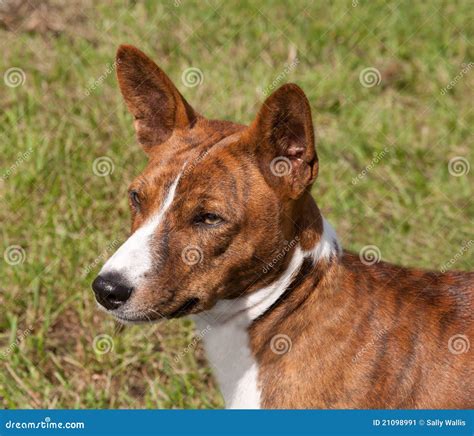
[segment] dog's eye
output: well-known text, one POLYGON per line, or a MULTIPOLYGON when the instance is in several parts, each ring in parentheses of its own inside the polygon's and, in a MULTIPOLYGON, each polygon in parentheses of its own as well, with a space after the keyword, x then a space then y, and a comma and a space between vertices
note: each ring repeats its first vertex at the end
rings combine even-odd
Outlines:
POLYGON ((131 190, 129 194, 130 200, 132 204, 135 208, 139 208, 141 200, 138 192, 134 190, 131 190))
POLYGON ((196 215, 194 222, 198 224, 202 224, 210 226, 213 226, 218 224, 222 222, 223 220, 219 215, 212 213, 204 213, 197 216, 196 215))

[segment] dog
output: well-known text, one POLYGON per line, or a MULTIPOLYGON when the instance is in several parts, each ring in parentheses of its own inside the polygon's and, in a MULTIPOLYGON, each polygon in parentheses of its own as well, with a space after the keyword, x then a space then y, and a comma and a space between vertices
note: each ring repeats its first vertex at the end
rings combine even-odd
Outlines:
POLYGON ((132 216, 131 236, 104 265, 92 285, 98 304, 122 323, 132 323, 191 316, 202 333, 204 347, 228 408, 380 408, 471 408, 474 404, 472 353, 468 350, 472 336, 474 272, 434 272, 405 268, 380 261, 369 265, 354 254, 343 250, 334 230, 322 215, 310 191, 319 169, 310 105, 303 91, 295 84, 284 84, 267 98, 250 126, 206 118, 191 107, 165 73, 145 54, 133 46, 122 45, 117 51, 117 79, 127 107, 133 116, 138 141, 148 156, 147 168, 129 185, 129 200, 132 216))

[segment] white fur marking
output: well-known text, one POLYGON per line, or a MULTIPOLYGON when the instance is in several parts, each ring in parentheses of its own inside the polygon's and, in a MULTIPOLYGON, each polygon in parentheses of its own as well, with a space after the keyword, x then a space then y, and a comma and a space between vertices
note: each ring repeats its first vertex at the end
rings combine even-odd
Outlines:
POLYGON ((220 300, 211 310, 192 316, 199 330, 207 329, 208 333, 203 337, 205 349, 225 400, 226 408, 235 409, 257 409, 261 407, 261 392, 258 381, 258 365, 250 348, 248 332, 248 328, 253 321, 267 310, 285 291, 302 266, 305 257, 312 257, 315 263, 323 259, 329 259, 333 256, 339 256, 340 248, 335 232, 327 221, 323 217, 323 233, 320 240, 312 250, 304 252, 297 246, 288 267, 274 283, 247 296, 232 300, 220 300))
POLYGON ((337 256, 341 254, 341 247, 337 235, 335 231, 329 222, 323 217, 323 232, 320 240, 313 249, 309 252, 313 259, 314 263, 316 263, 321 259, 330 259, 333 255, 337 256))
POLYGON ((258 371, 257 364, 253 357, 248 343, 247 320, 241 316, 231 322, 222 324, 216 323, 211 311, 192 316, 198 328, 202 329, 207 328, 208 332, 203 338, 205 349, 215 376, 217 380, 227 408, 232 409, 260 409, 260 392, 257 388, 258 371))
POLYGON ((182 173, 180 173, 171 186, 159 211, 153 216, 143 225, 134 232, 119 248, 105 264, 99 274, 113 273, 112 272, 121 274, 132 286, 137 286, 144 275, 148 272, 152 265, 152 257, 150 247, 150 243, 151 237, 164 218, 166 212, 169 208, 173 201, 178 183, 182 173))

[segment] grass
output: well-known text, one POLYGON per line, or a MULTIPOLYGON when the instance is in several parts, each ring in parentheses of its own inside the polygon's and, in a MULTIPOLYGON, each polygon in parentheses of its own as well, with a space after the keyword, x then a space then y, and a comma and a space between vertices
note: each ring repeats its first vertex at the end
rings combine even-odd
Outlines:
POLYGON ((128 236, 129 224, 126 190, 129 182, 145 165, 145 156, 135 142, 131 119, 117 89, 113 67, 115 50, 120 43, 131 43, 143 49, 168 73, 195 108, 209 117, 249 123, 272 83, 296 82, 305 90, 311 102, 318 138, 320 176, 312 191, 326 217, 335 226, 345 247, 357 251, 367 245, 377 245, 384 260, 439 270, 452 259, 456 269, 472 269, 472 251, 465 244, 472 238, 474 170, 458 177, 449 173, 449 160, 460 156, 465 167, 474 159, 470 128, 474 123, 472 104, 473 85, 472 4, 466 0, 421 2, 346 1, 324 2, 242 2, 176 0, 162 3, 154 2, 43 2, 47 19, 41 26, 30 20, 31 10, 0 30, 1 51, 0 74, 15 66, 24 72, 25 82, 13 88, 0 81, 0 267, 0 406, 7 408, 197 408, 222 407, 222 402, 190 321, 173 321, 163 324, 122 328, 97 311, 89 284, 114 247, 128 236), (198 87, 184 87, 180 80, 184 70, 190 67, 201 69, 204 80, 198 87), (111 159, 115 170, 103 178, 93 173, 93 160, 104 156, 111 159), (381 77, 379 85, 363 87, 358 77, 365 68, 375 68, 381 77))

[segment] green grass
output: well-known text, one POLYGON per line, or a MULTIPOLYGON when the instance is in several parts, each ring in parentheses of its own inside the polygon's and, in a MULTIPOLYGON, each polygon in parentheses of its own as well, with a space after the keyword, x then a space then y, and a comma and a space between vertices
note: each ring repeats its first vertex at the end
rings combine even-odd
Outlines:
MULTIPOLYGON (((143 49, 167 72, 194 107, 208 117, 250 123, 263 97, 262 92, 284 71, 288 62, 298 61, 282 81, 298 82, 310 99, 318 137, 320 175, 312 191, 323 212, 336 229, 345 247, 356 251, 369 244, 378 246, 385 261, 438 269, 455 256, 472 237, 474 169, 459 178, 448 173, 448 161, 459 156, 472 164, 474 156, 472 141, 474 68, 466 67, 473 59, 472 32, 472 5, 468 0, 420 2, 347 1, 325 2, 239 2, 182 0, 175 2, 114 2, 50 3, 48 17, 59 30, 31 29, 21 20, 11 29, 0 28, 1 51, 0 74, 15 66, 24 71, 26 80, 20 87, 7 87, 0 77, 0 176, 7 174, 0 183, 0 406, 11 408, 120 408, 219 407, 223 404, 200 346, 184 353, 194 334, 191 321, 175 321, 154 325, 122 327, 98 311, 89 285, 113 246, 128 237, 129 217, 126 195, 128 183, 145 166, 145 156, 135 142, 131 119, 117 89, 114 72, 108 73, 119 43, 131 43, 143 49), (181 84, 181 75, 188 66, 202 70, 203 84, 189 89, 181 84), (103 155, 114 162, 114 172, 105 178, 94 175, 92 162, 103 155), (360 85, 359 72, 370 67, 380 71, 381 83, 369 88, 360 85), (102 333, 113 338, 113 351, 99 355, 94 349, 93 340, 102 333), (2 254, 14 244, 23 247, 23 263, 8 265, 2 254), (368 165, 367 174, 355 184, 351 181, 368 165), (380 156, 386 146, 388 151, 372 166, 374 155, 380 156), (447 93, 441 92, 453 79, 456 83, 447 93)), ((472 248, 456 258, 455 269, 472 269, 472 248)))

